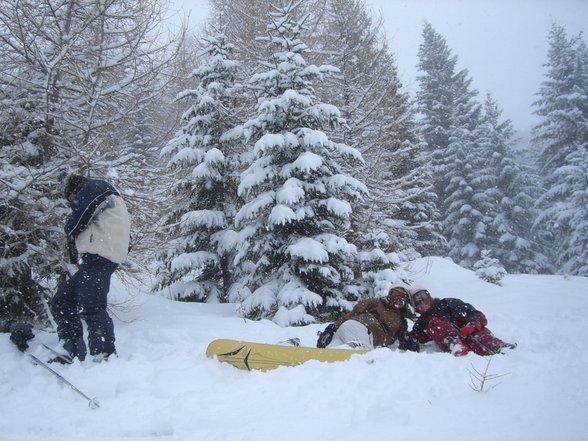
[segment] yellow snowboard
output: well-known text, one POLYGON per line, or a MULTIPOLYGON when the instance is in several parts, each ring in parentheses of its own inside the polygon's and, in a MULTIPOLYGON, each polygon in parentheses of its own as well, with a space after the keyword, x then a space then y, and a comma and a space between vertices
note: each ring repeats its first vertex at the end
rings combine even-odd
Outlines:
POLYGON ((348 360, 353 354, 366 354, 367 350, 326 349, 268 344, 222 339, 212 341, 209 345, 205 354, 210 358, 216 357, 219 361, 229 363, 242 370, 250 370, 254 369, 265 371, 277 368, 281 366, 296 366, 311 360, 315 360, 323 362, 332 362, 348 360))

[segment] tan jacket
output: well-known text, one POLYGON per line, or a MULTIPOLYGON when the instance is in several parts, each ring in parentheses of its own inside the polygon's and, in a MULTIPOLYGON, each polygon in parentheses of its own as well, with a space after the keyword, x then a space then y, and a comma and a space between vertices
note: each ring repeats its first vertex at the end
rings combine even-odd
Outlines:
POLYGON ((97 254, 115 263, 122 263, 125 259, 128 253, 130 234, 131 219, 123 199, 120 196, 112 195, 108 197, 109 203, 104 209, 97 211, 89 224, 76 238, 76 248, 80 254, 84 253, 97 254))
POLYGON ((364 324, 372 335, 373 343, 374 347, 386 346, 390 345, 400 338, 406 333, 408 325, 406 319, 398 308, 393 305, 387 297, 383 297, 363 300, 356 304, 352 311, 336 320, 334 323, 338 328, 344 321, 352 319, 364 324))

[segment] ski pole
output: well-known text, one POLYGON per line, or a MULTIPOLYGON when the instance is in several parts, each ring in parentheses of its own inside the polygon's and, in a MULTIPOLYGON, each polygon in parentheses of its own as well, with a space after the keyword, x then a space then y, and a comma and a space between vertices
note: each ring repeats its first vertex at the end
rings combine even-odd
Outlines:
POLYGON ((36 364, 40 365, 51 372, 54 375, 64 384, 68 386, 88 401, 88 406, 92 409, 96 409, 100 407, 97 398, 90 398, 60 374, 46 364, 34 355, 27 353, 27 354, 36 364))

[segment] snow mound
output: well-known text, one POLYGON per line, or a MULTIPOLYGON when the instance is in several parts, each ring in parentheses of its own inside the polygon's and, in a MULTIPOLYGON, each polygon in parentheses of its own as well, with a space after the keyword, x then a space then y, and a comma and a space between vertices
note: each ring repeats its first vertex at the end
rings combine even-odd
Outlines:
MULTIPOLYGON (((435 257, 410 262, 405 265, 414 282, 425 286, 437 297, 460 297, 486 313, 491 331, 503 339, 519 343, 517 348, 505 355, 485 358, 470 354, 458 359, 427 346, 420 354, 382 348, 340 363, 309 362, 301 366, 266 372, 246 372, 205 357, 206 346, 214 339, 223 338, 275 343, 298 336, 303 346, 315 346, 318 333, 326 323, 284 328, 268 320, 255 322, 238 317, 239 304, 201 304, 170 301, 164 297, 147 294, 147 288, 127 286, 114 278, 111 291, 111 310, 115 324, 119 357, 99 365, 88 360, 54 368, 89 396, 100 400, 100 409, 90 411, 85 400, 18 352, 6 334, 0 334, 2 369, 0 377, 0 430, 2 440, 121 440, 131 438, 145 440, 231 440, 280 441, 377 439, 392 432, 398 440, 448 439, 486 441, 515 439, 523 441, 582 440, 588 432, 588 379, 585 368, 588 364, 588 323, 588 277, 506 275, 502 287, 479 280, 472 271, 465 270, 445 259, 435 257), (481 393, 470 374, 487 369, 500 377, 488 382, 481 393)), ((48 356, 40 344, 57 345, 55 333, 38 331, 30 350, 41 359, 48 356)))

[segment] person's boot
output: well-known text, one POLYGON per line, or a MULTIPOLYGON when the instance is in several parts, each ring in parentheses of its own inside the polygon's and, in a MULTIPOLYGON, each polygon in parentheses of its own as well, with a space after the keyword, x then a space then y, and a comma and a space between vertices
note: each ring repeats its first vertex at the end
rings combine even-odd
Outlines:
POLYGON ((109 354, 103 353, 93 355, 93 362, 98 363, 107 362, 112 359, 117 358, 118 358, 116 351, 113 352, 109 354))
POLYGON ((98 347, 91 345, 90 348, 90 353, 94 362, 99 363, 103 361, 107 361, 110 359, 118 357, 115 346, 114 340, 101 341, 102 344, 98 347))
POLYGON ((446 337, 445 341, 448 351, 453 355, 457 357, 463 356, 467 355, 470 351, 470 347, 459 338, 455 337, 446 337))
POLYGON ((514 349, 517 347, 517 343, 511 343, 503 342, 500 346, 496 353, 499 353, 504 354, 504 349, 514 349))
POLYGON ((84 361, 87 353, 86 345, 83 337, 78 337, 78 338, 71 340, 66 341, 63 345, 63 347, 67 352, 72 360, 77 357, 80 361, 84 361))

